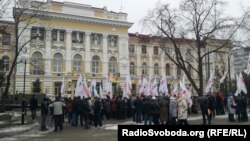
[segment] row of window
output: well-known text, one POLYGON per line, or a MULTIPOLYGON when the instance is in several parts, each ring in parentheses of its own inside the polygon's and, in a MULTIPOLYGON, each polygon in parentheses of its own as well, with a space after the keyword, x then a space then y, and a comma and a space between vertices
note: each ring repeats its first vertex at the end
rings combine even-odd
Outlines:
MULTIPOLYGON (((129 44, 129 52, 131 53, 135 53, 135 46, 133 44, 129 44)), ((142 54, 147 54, 147 46, 146 45, 142 45, 141 47, 142 51, 141 49, 142 54)), ((159 48, 156 46, 154 46, 154 51, 153 49, 154 55, 159 55, 159 48)))
MULTIPOLYGON (((31 62, 32 66, 31 73, 35 75, 40 75, 44 74, 44 63, 42 55, 40 52, 36 52, 32 55, 31 62)), ((63 57, 60 53, 56 53, 53 57, 53 71, 56 72, 62 72, 63 64, 63 57)), ((82 60, 83 60, 81 55, 78 54, 73 57, 73 70, 77 72, 81 72, 83 68, 82 67, 82 60)), ((100 67, 101 65, 101 60, 99 56, 93 56, 92 61, 92 73, 100 73, 101 71, 100 67)), ((109 72, 115 74, 113 73, 117 73, 117 60, 115 57, 111 57, 109 60, 109 72)), ((9 71, 10 58, 7 56, 3 56, 2 60, 3 62, 3 71, 9 71)))
MULTIPOLYGON (((136 67, 134 62, 130 62, 130 67, 129 65, 130 70, 130 74, 134 75, 136 74, 135 71, 136 67)), ((148 75, 148 67, 146 63, 144 62, 142 65, 142 75, 148 75)), ((156 63, 154 65, 154 75, 159 75, 159 65, 160 64, 156 63)), ((165 66, 165 73, 166 75, 170 75, 170 66, 171 65, 167 64, 165 66)), ((181 71, 180 67, 177 67, 177 75, 179 76, 181 75, 181 71)), ((191 72, 192 72, 191 69, 192 69, 190 65, 188 65, 188 68, 187 68, 190 74, 191 75, 192 75, 191 72)))
MULTIPOLYGON (((31 63, 32 65, 31 74, 37 75, 41 75, 44 74, 44 64, 42 54, 39 52, 35 52, 32 56, 31 63)), ((54 55, 53 60, 53 68, 54 72, 62 72, 63 64, 63 56, 59 53, 58 53, 54 55)), ((82 56, 78 54, 74 56, 73 61, 73 70, 77 72, 81 72, 82 70, 82 56)), ((99 73, 101 72, 100 68, 101 62, 101 60, 99 56, 93 56, 92 61, 92 73, 99 73)), ((109 60, 109 72, 110 72, 114 74, 117 72, 117 60, 115 57, 111 57, 109 60)), ((3 71, 9 71, 10 63, 10 59, 8 56, 4 56, 2 57, 3 65, 3 71)), ((148 67, 146 63, 143 63, 142 66, 142 75, 147 75, 148 73, 148 67)), ((130 66, 130 74, 136 75, 135 70, 136 68, 135 63, 131 62, 129 68, 130 66)), ((156 63, 154 66, 154 75, 159 75, 159 64, 156 63)), ((170 75, 170 65, 166 63, 165 70, 166 75, 170 75)), ((178 66, 177 69, 177 75, 181 75, 181 70, 178 66)), ((191 67, 189 64, 188 69, 188 71, 191 72, 191 67)))
MULTIPOLYGON (((44 41, 45 35, 45 28, 33 27, 31 30, 31 39, 38 39, 42 41, 44 41)), ((52 30, 52 41, 60 42, 64 42, 65 38, 65 35, 66 31, 64 30, 58 30, 54 29, 56 30, 52 30)), ((73 31, 71 35, 72 41, 72 43, 83 43, 84 41, 84 32, 73 31)), ((92 33, 91 33, 90 37, 90 41, 92 45, 97 45, 97 46, 102 44, 102 34, 92 33)), ((108 45, 112 47, 117 47, 118 43, 118 36, 114 35, 108 35, 108 45)))

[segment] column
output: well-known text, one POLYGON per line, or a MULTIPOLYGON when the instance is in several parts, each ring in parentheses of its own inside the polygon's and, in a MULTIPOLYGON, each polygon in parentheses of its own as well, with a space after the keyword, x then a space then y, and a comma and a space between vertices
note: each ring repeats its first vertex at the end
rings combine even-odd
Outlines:
POLYGON ((136 66, 137 71, 136 69, 137 72, 137 75, 138 77, 142 75, 141 66, 142 65, 141 60, 141 46, 139 46, 135 45, 136 51, 137 56, 136 54, 137 59, 137 63, 136 61, 137 67, 136 66))
POLYGON ((71 40, 72 31, 71 30, 67 30, 66 33, 66 56, 65 54, 66 67, 65 65, 66 69, 65 68, 66 72, 67 73, 73 71, 71 70, 72 68, 71 64, 72 60, 71 54, 72 50, 71 51, 72 38, 71 40))
POLYGON ((91 73, 91 67, 90 69, 91 65, 91 59, 92 59, 90 55, 91 51, 90 53, 90 37, 91 33, 89 32, 84 33, 86 34, 85 50, 85 72, 87 73, 91 73))
POLYGON ((155 61, 154 63, 152 59, 153 55, 153 47, 149 46, 147 46, 148 50, 147 50, 149 58, 149 62, 147 63, 149 67, 149 77, 150 75, 152 79, 154 75, 154 70, 153 72, 154 68, 154 65, 155 61))
POLYGON ((109 68, 108 67, 108 59, 109 61, 108 56, 108 43, 107 42, 108 38, 107 40, 108 34, 103 34, 103 51, 102 49, 103 53, 103 57, 102 64, 103 62, 102 73, 103 73, 102 76, 105 77, 107 76, 109 68))
POLYGON ((128 52, 128 36, 119 36, 119 62, 118 61, 120 73, 121 77, 125 78, 128 73, 129 75, 129 61, 128 57, 129 59, 128 55, 129 57, 128 52))
MULTIPOLYGON (((165 70, 165 66, 166 64, 164 60, 165 60, 165 53, 161 53, 160 56, 160 72, 161 76, 165 76, 166 75, 165 70)), ((171 63, 170 65, 170 72, 171 70, 171 63)), ((171 74, 172 74, 172 73, 171 72, 171 74)))
POLYGON ((51 63, 51 62, 53 58, 51 48, 51 40, 52 42, 51 35, 51 29, 46 29, 46 38, 45 53, 45 57, 44 55, 45 63, 45 75, 52 75, 51 72, 52 72, 51 63))

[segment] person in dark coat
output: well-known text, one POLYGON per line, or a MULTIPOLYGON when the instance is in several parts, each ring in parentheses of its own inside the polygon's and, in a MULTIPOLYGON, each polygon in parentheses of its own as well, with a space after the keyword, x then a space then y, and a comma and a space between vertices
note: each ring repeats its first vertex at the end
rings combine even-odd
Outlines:
POLYGON ((83 113, 85 125, 85 127, 84 125, 85 129, 89 129, 90 127, 89 126, 89 122, 90 108, 88 102, 88 98, 85 98, 83 101, 83 113))
POLYGON ((35 119, 36 115, 36 110, 38 106, 38 102, 36 97, 34 94, 30 100, 30 105, 31 115, 32 119, 35 119))
POLYGON ((100 100, 100 98, 96 97, 95 96, 94 108, 93 106, 94 110, 94 125, 95 127, 102 126, 102 119, 101 115, 102 107, 103 106, 100 100))
POLYGON ((168 124, 169 118, 169 99, 166 95, 161 102, 160 105, 160 119, 162 123, 163 126, 164 122, 166 123, 164 124, 168 124))
POLYGON ((212 113, 209 113, 209 103, 208 96, 202 95, 204 96, 199 97, 199 102, 202 114, 203 121, 203 125, 206 125, 207 123, 206 121, 208 120, 208 124, 211 124, 211 118, 210 114, 212 113))
POLYGON ((23 96, 21 105, 22 109, 22 112, 25 116, 26 114, 27 103, 25 98, 25 96, 24 98, 23 96))
POLYGON ((49 130, 46 128, 46 120, 48 115, 49 109, 49 103, 47 99, 48 98, 44 98, 43 102, 41 104, 41 131, 49 130))

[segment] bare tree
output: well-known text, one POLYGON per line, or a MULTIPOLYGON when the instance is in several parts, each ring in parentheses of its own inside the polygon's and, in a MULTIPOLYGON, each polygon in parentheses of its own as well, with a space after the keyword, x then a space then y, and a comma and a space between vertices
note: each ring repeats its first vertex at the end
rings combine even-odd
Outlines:
POLYGON ((46 3, 44 2, 36 1, 29 3, 27 1, 23 0, 18 0, 14 1, 13 15, 15 32, 15 39, 14 43, 10 44, 14 47, 15 51, 14 56, 10 66, 10 69, 6 75, 6 85, 4 92, 2 96, 2 105, 4 108, 5 104, 5 100, 9 92, 9 88, 11 83, 12 76, 15 74, 16 66, 16 65, 21 62, 18 60, 19 57, 26 45, 30 43, 31 39, 25 40, 24 40, 22 36, 25 36, 24 33, 31 26, 39 21, 41 21, 45 18, 45 14, 44 10, 46 10, 46 3), (22 24, 22 27, 20 27, 20 24, 22 24))
POLYGON ((183 71, 192 85, 195 90, 199 95, 203 95, 203 88, 204 84, 203 73, 203 65, 206 56, 214 52, 221 50, 226 47, 231 47, 233 38, 236 32, 241 26, 247 16, 247 11, 243 16, 238 18, 234 18, 227 16, 223 13, 223 6, 226 4, 221 0, 183 0, 180 5, 178 9, 173 9, 167 4, 157 3, 156 8, 148 12, 148 14, 143 20, 143 24, 156 34, 162 37, 159 41, 162 49, 169 59, 178 67, 183 71), (192 69, 192 71, 196 73, 198 77, 198 83, 199 84, 195 83, 195 79, 191 76, 187 66, 192 69), (191 50, 187 55, 186 49, 184 48, 188 48, 191 50), (167 51, 169 47, 173 48, 172 52, 167 51), (186 57, 188 55, 191 61, 187 61, 186 57))

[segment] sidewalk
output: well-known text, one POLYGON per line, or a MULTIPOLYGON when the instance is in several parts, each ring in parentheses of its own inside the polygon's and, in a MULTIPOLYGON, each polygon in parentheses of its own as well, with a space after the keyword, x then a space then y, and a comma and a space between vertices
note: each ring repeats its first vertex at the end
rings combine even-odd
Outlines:
POLYGON ((38 122, 35 118, 35 120, 32 120, 29 112, 27 112, 27 114, 24 118, 24 125, 21 125, 21 112, 19 111, 8 111, 4 113, 0 113, 0 138, 7 137, 15 135, 24 133, 29 131, 39 126, 38 122))

